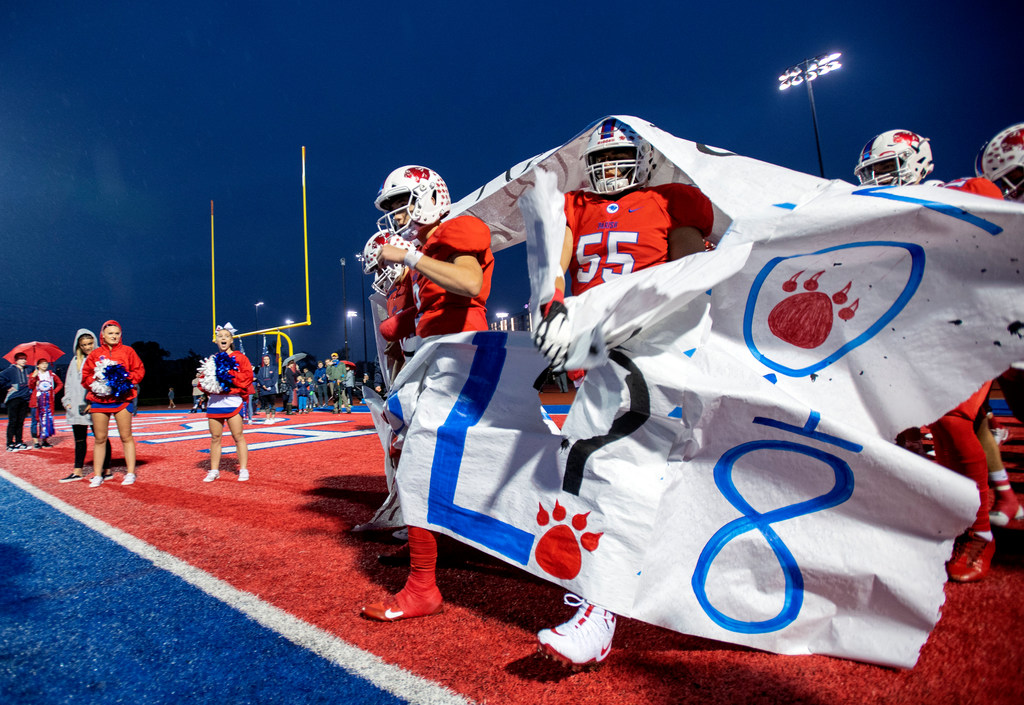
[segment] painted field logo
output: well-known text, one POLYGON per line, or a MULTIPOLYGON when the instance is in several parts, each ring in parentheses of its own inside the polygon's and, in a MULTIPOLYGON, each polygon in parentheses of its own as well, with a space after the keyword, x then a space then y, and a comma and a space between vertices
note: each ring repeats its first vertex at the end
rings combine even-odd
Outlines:
POLYGON ((577 533, 587 528, 587 519, 589 512, 572 516, 571 526, 561 523, 566 519, 567 511, 556 501, 550 515, 543 505, 539 505, 537 520, 538 526, 545 527, 553 520, 558 523, 546 531, 537 543, 534 556, 539 566, 546 572, 556 578, 569 580, 576 577, 582 568, 582 557, 581 546, 589 552, 596 550, 600 539, 603 533, 584 533, 577 539, 577 533))
POLYGON ((743 329, 744 341, 752 356, 774 371, 792 377, 801 377, 816 373, 873 338, 905 308, 916 292, 922 280, 925 266, 925 251, 917 244, 886 241, 873 241, 831 247, 814 252, 774 258, 767 261, 752 283, 744 310, 743 329))

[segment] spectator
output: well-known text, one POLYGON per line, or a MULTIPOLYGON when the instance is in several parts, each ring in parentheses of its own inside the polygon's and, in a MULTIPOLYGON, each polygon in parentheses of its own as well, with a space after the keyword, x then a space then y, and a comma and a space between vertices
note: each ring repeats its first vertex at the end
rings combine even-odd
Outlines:
POLYGON ((192 381, 193 406, 189 413, 196 413, 203 410, 205 407, 205 395, 200 385, 200 379, 197 375, 192 381))
POLYGON ((168 409, 172 409, 176 408, 174 400, 174 388, 169 386, 168 395, 168 400, 169 404, 168 409))
POLYGON ((286 415, 292 413, 297 404, 296 394, 297 382, 299 375, 298 367, 296 361, 290 361, 286 367, 283 374, 284 394, 284 412, 286 415))
POLYGON ((323 361, 319 361, 314 372, 314 383, 316 392, 317 406, 326 406, 328 399, 328 384, 327 369, 324 365, 323 361))
POLYGON ((333 413, 340 413, 340 407, 344 405, 342 398, 344 394, 344 386, 345 366, 340 362, 338 353, 332 353, 327 365, 327 376, 329 381, 330 393, 334 406, 333 413))
POLYGON ((256 379, 256 384, 260 402, 265 415, 264 424, 270 425, 276 422, 276 393, 278 382, 278 371, 272 366, 269 354, 262 356, 262 365, 259 369, 256 379))
MULTIPOLYGON (((81 371, 86 358, 95 347, 95 335, 89 330, 81 327, 76 334, 73 350, 73 357, 66 373, 62 403, 66 413, 66 420, 71 425, 74 441, 74 464, 71 473, 58 481, 64 483, 84 479, 84 466, 87 450, 88 433, 91 423, 90 406, 85 398, 86 391, 82 384, 81 371)), ((103 478, 109 478, 112 474, 109 469, 111 462, 111 452, 109 438, 106 443, 102 472, 103 478)))
POLYGON ((27 364, 27 354, 20 353, 15 356, 15 362, 0 374, 0 389, 5 395, 5 404, 7 408, 8 419, 7 430, 7 451, 13 451, 25 450, 29 447, 23 443, 23 427, 25 418, 28 413, 31 393, 28 381, 28 374, 25 368, 27 364))
POLYGON ((54 435, 53 415, 55 394, 59 392, 63 385, 60 379, 49 370, 50 361, 45 358, 41 358, 37 361, 35 370, 29 376, 29 386, 32 391, 30 398, 30 407, 33 411, 31 434, 35 441, 33 446, 37 449, 51 446, 47 440, 54 435))
POLYGON ((355 395, 355 364, 345 361, 345 375, 344 379, 346 402, 346 412, 350 414, 355 395))
POLYGON ((296 382, 296 392, 298 403, 298 414, 305 414, 309 412, 309 397, 311 386, 304 375, 298 375, 296 382))

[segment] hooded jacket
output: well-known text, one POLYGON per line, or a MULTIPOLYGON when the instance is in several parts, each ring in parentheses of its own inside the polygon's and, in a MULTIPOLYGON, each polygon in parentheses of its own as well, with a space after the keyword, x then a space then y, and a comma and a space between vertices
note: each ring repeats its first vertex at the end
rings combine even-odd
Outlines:
POLYGON ((82 384, 82 368, 86 358, 77 356, 78 345, 80 340, 83 336, 92 336, 96 341, 97 337, 90 329, 80 328, 75 335, 73 345, 71 349, 73 357, 68 367, 65 379, 64 394, 62 398, 62 404, 66 411, 67 422, 72 425, 91 425, 91 416, 84 411, 87 405, 85 388, 82 384))
POLYGON ((81 371, 82 377, 82 384, 86 390, 86 400, 92 402, 114 403, 120 401, 129 401, 136 398, 138 394, 138 385, 144 377, 145 371, 143 364, 134 349, 121 342, 124 338, 123 329, 117 321, 109 320, 102 325, 100 336, 97 340, 97 346, 86 359, 81 371), (120 364, 124 367, 133 386, 128 395, 121 399, 113 397, 100 397, 91 390, 91 385, 95 378, 95 366, 101 359, 110 359, 120 364), (116 346, 110 346, 102 341, 102 331, 109 325, 115 325, 122 329, 122 337, 116 346))

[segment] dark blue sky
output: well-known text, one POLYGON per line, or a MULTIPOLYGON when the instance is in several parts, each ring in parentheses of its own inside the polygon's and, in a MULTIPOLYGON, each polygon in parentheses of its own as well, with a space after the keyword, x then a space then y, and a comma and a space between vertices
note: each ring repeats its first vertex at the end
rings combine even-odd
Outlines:
MULTIPOLYGON (((45 339, 66 347, 78 326, 96 328, 109 316, 121 320, 127 341, 156 340, 174 355, 210 351, 210 200, 216 202, 217 318, 247 331, 255 327, 255 303, 262 300, 260 326, 303 318, 301 148, 305 144, 313 326, 290 331, 297 348, 322 355, 342 345, 341 257, 347 257, 348 307, 360 311, 360 274, 352 259, 376 227, 372 201, 385 174, 403 163, 424 163, 443 174, 456 200, 513 164, 564 142, 604 114, 628 114, 645 118, 673 134, 809 173, 818 170, 806 90, 777 91, 777 76, 788 66, 824 51, 842 51, 844 68, 814 83, 826 176, 849 180, 860 149, 870 136, 888 129, 909 128, 931 138, 939 180, 969 175, 979 145, 1007 125, 1024 120, 1019 61, 1023 5, 1004 2, 798 3, 732 2, 697 8, 690 2, 379 3, 321 2, 5 2, 0 3, 0 245, 4 275, 0 295, 0 354, 23 340, 45 339)), ((498 254, 491 311, 519 309, 528 295, 522 246, 498 254)), ((362 357, 361 323, 348 333, 354 359, 362 357)))

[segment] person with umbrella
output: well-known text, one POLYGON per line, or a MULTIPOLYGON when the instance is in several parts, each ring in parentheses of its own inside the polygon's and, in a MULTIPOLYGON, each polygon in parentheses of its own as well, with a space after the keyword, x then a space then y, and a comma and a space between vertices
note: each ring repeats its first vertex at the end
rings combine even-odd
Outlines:
POLYGON ((29 386, 29 373, 25 370, 28 360, 38 361, 42 358, 52 362, 64 354, 56 345, 47 342, 34 341, 17 345, 3 357, 13 364, 0 374, 0 392, 5 395, 5 404, 8 408, 7 451, 16 451, 28 449, 27 445, 23 443, 23 425, 30 408, 31 390, 29 386))
POLYGON ((101 327, 101 344, 89 354, 82 368, 82 384, 87 389, 86 400, 91 404, 91 414, 94 432, 93 475, 90 481, 90 488, 99 487, 105 479, 102 473, 111 415, 113 416, 121 439, 126 463, 126 475, 121 485, 132 485, 136 480, 136 446, 132 432, 132 418, 137 406, 138 385, 144 377, 145 371, 142 361, 133 348, 122 343, 122 329, 118 321, 108 320, 101 327))
POLYGON ((63 386, 61 380, 49 370, 50 360, 44 356, 37 360, 35 369, 29 376, 28 384, 31 390, 29 405, 33 415, 31 429, 35 449, 52 446, 47 440, 54 435, 53 413, 55 395, 63 386))

